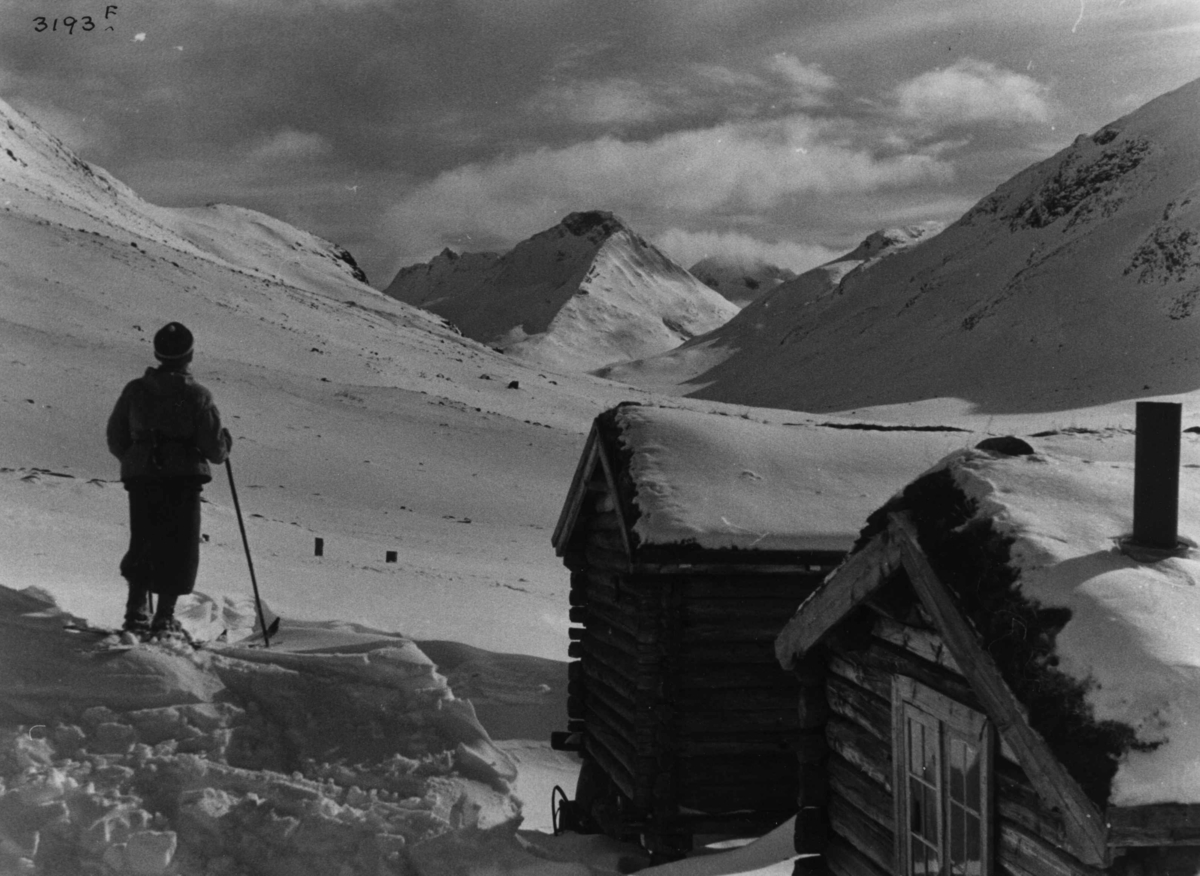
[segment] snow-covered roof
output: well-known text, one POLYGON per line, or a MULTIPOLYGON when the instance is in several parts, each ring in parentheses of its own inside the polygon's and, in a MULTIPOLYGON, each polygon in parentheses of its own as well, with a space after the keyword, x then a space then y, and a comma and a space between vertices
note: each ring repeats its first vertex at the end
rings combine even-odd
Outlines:
MULTIPOLYGON (((990 517, 997 530, 1013 538, 1010 563, 1019 573, 1018 584, 1023 594, 1047 607, 1066 607, 1072 615, 1055 640, 1060 671, 1088 685, 1086 696, 1097 721, 1114 720, 1134 728, 1140 742, 1156 744, 1153 750, 1130 750, 1120 760, 1108 802, 1121 806, 1161 803, 1200 803, 1200 598, 1200 553, 1141 564, 1118 550, 1114 541, 1132 531, 1133 464, 1099 463, 1040 455, 1000 458, 969 452, 947 462, 959 488, 978 503, 977 515, 990 517)), ((1180 535, 1200 535, 1200 479, 1185 468, 1180 478, 1180 535)))
POLYGON ((702 548, 793 551, 850 549, 867 514, 956 445, 974 443, 970 434, 848 430, 805 423, 793 425, 765 423, 739 417, 649 406, 623 405, 615 413, 619 444, 628 454, 628 472, 634 484, 633 502, 638 513, 633 528, 641 544, 662 546, 692 543, 702 548))

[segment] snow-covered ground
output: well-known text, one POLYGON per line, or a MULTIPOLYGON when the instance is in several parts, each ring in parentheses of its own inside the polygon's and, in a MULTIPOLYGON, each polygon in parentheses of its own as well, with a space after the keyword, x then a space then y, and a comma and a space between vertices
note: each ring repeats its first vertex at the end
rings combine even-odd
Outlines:
MULTIPOLYGON (((0 128, 0 142, 16 156, 0 165, 0 513, 0 611, 4 728, 0 756, 0 873, 78 864, 78 872, 213 874, 386 872, 404 859, 426 872, 608 873, 638 864, 637 851, 594 837, 550 837, 549 791, 557 784, 572 792, 575 761, 548 749, 548 734, 564 724, 569 579, 549 540, 594 415, 622 400, 663 399, 610 381, 525 365, 457 334, 438 319, 359 283, 337 247, 263 216, 227 207, 181 212, 151 206, 98 169, 87 167, 2 104, 12 127, 0 128), (103 441, 104 422, 123 384, 151 364, 150 339, 158 326, 177 318, 198 338, 194 373, 212 392, 235 438, 232 461, 259 584, 283 631, 269 652, 243 641, 198 652, 153 646, 113 651, 91 634, 62 632, 63 612, 101 626, 119 624, 125 590, 116 568, 127 541, 126 499, 103 441), (502 828, 483 834, 468 825, 481 818, 502 828)), ((979 411, 965 396, 820 417, 685 399, 672 405, 772 423, 885 422, 965 428, 971 433, 931 433, 930 465, 952 440, 1015 432, 1048 449, 1105 461, 1132 459, 1132 403, 1002 416, 979 411)), ((250 582, 228 480, 221 471, 205 491, 199 591, 191 621, 198 629, 247 631, 250 582)), ((764 840, 727 855, 700 855, 670 872, 789 872, 787 825, 764 840)), ((884 496, 901 485, 863 470, 862 492, 884 496)), ((1197 408, 1187 395, 1186 427, 1197 423, 1197 408)))

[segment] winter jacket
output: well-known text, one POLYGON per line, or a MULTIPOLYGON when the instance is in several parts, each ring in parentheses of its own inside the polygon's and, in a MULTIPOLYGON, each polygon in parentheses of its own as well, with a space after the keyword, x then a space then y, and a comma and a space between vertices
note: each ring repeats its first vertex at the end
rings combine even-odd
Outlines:
POLYGON ((127 384, 117 402, 107 424, 107 442, 109 450, 121 461, 121 480, 127 483, 168 478, 195 478, 201 483, 211 480, 210 463, 224 463, 233 444, 229 431, 222 427, 219 414, 210 392, 194 380, 186 370, 167 370, 149 367, 143 376, 127 384))

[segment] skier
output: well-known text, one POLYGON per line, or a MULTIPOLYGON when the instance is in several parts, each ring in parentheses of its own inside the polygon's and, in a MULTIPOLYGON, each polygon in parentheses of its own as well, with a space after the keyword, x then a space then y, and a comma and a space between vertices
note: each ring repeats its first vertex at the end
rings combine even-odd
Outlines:
POLYGON ((224 463, 232 447, 232 437, 222 423, 210 392, 194 380, 188 369, 193 357, 193 334, 179 322, 170 322, 154 336, 154 355, 160 364, 125 386, 107 423, 107 448, 121 461, 121 479, 130 498, 130 546, 119 567, 129 586, 123 629, 143 637, 182 632, 173 614, 178 597, 192 592, 199 567, 201 485, 211 480, 210 463, 224 463), (151 592, 159 597, 151 619, 151 592))

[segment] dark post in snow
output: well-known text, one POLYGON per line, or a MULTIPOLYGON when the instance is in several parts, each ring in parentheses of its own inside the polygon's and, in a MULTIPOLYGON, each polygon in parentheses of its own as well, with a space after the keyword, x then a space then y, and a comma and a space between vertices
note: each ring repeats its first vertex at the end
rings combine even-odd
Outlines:
POLYGON ((319 557, 323 556, 324 544, 324 540, 320 537, 316 537, 314 543, 314 555, 319 557))
POLYGON ((1155 402, 1137 402, 1136 414, 1133 545, 1148 548, 1174 550, 1178 543, 1178 509, 1182 404, 1155 402))

